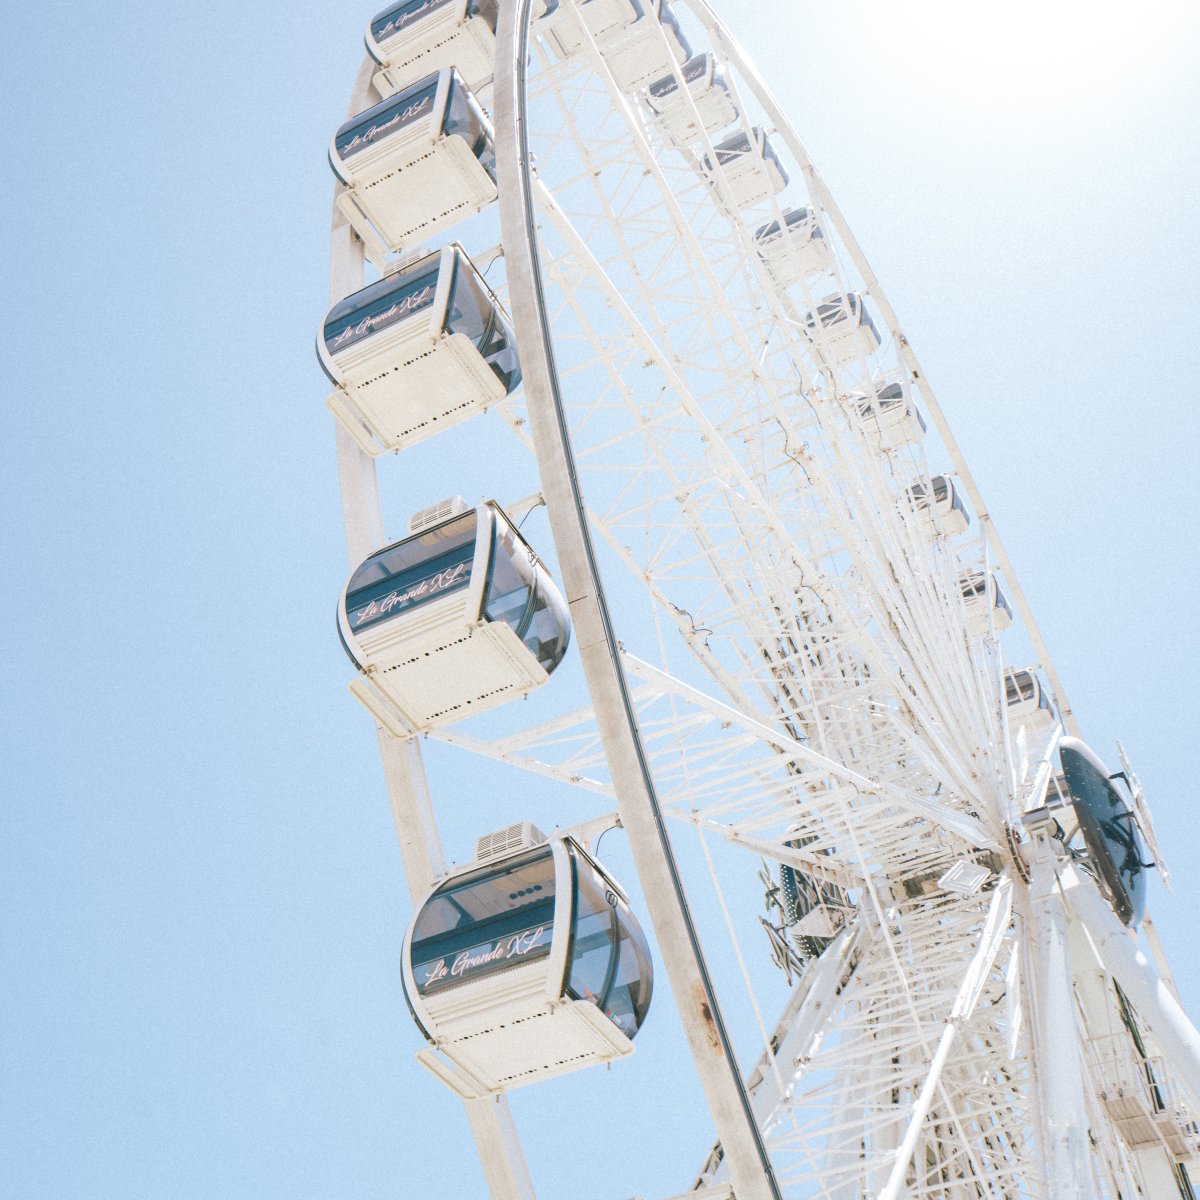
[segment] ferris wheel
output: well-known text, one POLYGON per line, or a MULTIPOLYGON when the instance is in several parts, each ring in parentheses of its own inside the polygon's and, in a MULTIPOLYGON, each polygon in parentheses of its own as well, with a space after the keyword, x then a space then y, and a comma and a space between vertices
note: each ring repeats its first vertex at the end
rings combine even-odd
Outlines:
POLYGON ((350 689, 375 723, 413 905, 402 952, 404 997, 426 1044, 408 1087, 447 1088, 464 1101, 493 1198, 536 1196, 507 1099, 510 1092, 630 1056, 654 1006, 674 1003, 715 1133, 709 1153, 680 1167, 675 1193, 725 1200, 1189 1197, 1200 1151, 1200 1037, 1181 1009, 1144 907, 1149 873, 1165 869, 1141 787, 1121 747, 1107 761, 1087 745, 994 524, 895 314, 793 128, 706 0, 402 0, 369 21, 366 59, 329 155, 335 178, 330 307, 317 341, 330 392, 352 573, 339 603, 338 632, 356 673, 350 689), (526 818, 519 795, 483 809, 472 860, 449 866, 438 833, 443 797, 422 756, 428 743, 449 745, 583 799, 549 835, 526 818), (468 427, 521 450, 535 490, 463 501, 456 441, 468 427), (421 454, 445 464, 442 493, 409 498, 404 536, 388 539, 381 493, 421 454), (642 899, 600 856, 599 836, 622 828, 642 899), (726 925, 734 967, 715 970, 701 925, 708 913, 726 925), (553 543, 524 532, 534 513, 547 520, 553 543), (672 993, 653 997, 656 966, 672 993))

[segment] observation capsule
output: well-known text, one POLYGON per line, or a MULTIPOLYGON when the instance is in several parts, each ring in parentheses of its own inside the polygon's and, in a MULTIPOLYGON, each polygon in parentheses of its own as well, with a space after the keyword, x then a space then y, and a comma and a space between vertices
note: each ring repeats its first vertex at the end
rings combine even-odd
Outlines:
POLYGON ((960 577, 959 586, 964 602, 969 632, 980 637, 993 628, 997 633, 1012 626, 1012 611, 994 573, 974 570, 960 577))
POLYGON ((707 152, 700 158, 700 169, 715 187, 722 178, 725 190, 718 195, 726 194, 735 209, 744 209, 782 191, 788 183, 787 174, 768 137, 758 125, 748 132, 743 130, 715 145, 716 166, 707 152))
MULTIPOLYGON (((376 15, 370 22, 365 39, 368 54, 381 66, 372 81, 381 95, 388 96, 426 74, 455 66, 472 93, 492 83, 495 51, 495 33, 498 17, 498 0, 402 0, 376 15)), ((540 18, 557 7, 558 0, 534 0, 533 17, 540 18)))
POLYGON ((843 294, 832 294, 824 298, 815 309, 806 314, 803 324, 804 330, 820 356, 830 365, 844 366, 875 353, 881 343, 880 336, 861 295, 855 292, 843 294))
POLYGON ((413 444, 479 413, 517 388, 521 374, 508 316, 460 247, 455 243, 423 257, 338 302, 327 315, 317 345, 321 366, 338 388, 329 399, 330 408, 364 449, 372 454, 413 444))
POLYGON ((914 482, 907 490, 908 497, 913 507, 921 517, 924 530, 931 538, 939 535, 952 536, 964 532, 969 526, 970 518, 953 480, 945 475, 936 475, 931 478, 928 485, 923 481, 914 482))
POLYGON ((402 971, 406 998, 423 1035, 454 1065, 452 1071, 427 1051, 421 1061, 466 1095, 502 1091, 627 1055, 649 1009, 654 974, 646 939, 621 889, 598 863, 569 835, 547 839, 527 823, 480 840, 476 861, 438 884, 418 911, 405 940, 402 971))
POLYGON ((497 193, 493 133, 485 114, 453 68, 445 68, 422 79, 344 123, 334 135, 329 156, 332 169, 347 189, 337 196, 338 207, 362 241, 378 266, 384 254, 426 239, 468 217, 495 200, 497 193))
POLYGON ((898 382, 880 384, 874 388, 874 399, 858 391, 849 393, 843 398, 862 425, 877 450, 884 452, 893 451, 917 442, 924 435, 926 428, 922 415, 910 398, 904 385, 898 382))
POLYGON ((1120 920, 1127 926, 1136 927, 1145 914, 1148 858, 1136 817, 1130 805, 1118 790, 1103 763, 1086 744, 1075 738, 1063 737, 1059 746, 1060 759, 1073 806, 1088 853, 1087 864, 1120 920))
POLYGON ((782 224, 777 219, 760 227, 755 233, 755 241, 758 254, 777 286, 782 287, 805 280, 826 270, 830 264, 830 252, 823 228, 814 213, 806 207, 784 210, 782 224))
POLYGON ((622 91, 631 91, 669 72, 673 64, 682 63, 690 57, 690 48, 669 5, 662 0, 583 0, 578 6, 578 16, 562 7, 545 22, 546 38, 562 58, 570 57, 584 47, 586 37, 579 24, 581 20, 603 54, 605 64, 622 91))
POLYGON ((446 724, 523 695, 545 682, 561 661, 570 641, 569 609, 547 571, 497 504, 489 500, 472 510, 458 497, 413 516, 409 537, 373 553, 351 576, 339 605, 338 628, 346 652, 362 674, 350 688, 383 726, 400 736, 446 724))
POLYGON ((1055 722, 1054 710, 1049 697, 1037 674, 1029 669, 1014 670, 1010 669, 1005 671, 1005 701, 1010 724, 1023 726, 1032 732, 1044 730, 1053 726, 1055 722))
POLYGON ((650 83, 645 96, 645 102, 668 137, 680 145, 688 145, 705 133, 711 137, 737 120, 738 110, 730 94, 724 71, 709 52, 688 59, 679 69, 686 88, 682 91, 674 73, 668 73, 650 83))

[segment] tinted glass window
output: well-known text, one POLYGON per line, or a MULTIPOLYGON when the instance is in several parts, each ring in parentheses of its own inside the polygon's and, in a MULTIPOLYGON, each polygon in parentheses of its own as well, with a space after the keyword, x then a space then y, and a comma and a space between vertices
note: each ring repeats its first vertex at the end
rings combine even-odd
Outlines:
POLYGON ((476 158, 494 180, 496 171, 494 146, 482 111, 468 91, 456 79, 451 85, 442 128, 445 134, 460 136, 467 142, 476 158))
POLYGON ((323 335, 326 347, 330 354, 335 354, 385 328, 389 327, 431 307, 434 301, 439 273, 437 255, 423 260, 412 270, 387 277, 351 295, 334 307, 326 318, 323 335))
POLYGON ((646 1017, 652 990, 652 968, 644 935, 626 903, 586 859, 572 849, 574 868, 575 910, 568 974, 568 991, 577 999, 589 1000, 600 1008, 627 1037, 633 1038, 646 1017))
POLYGON ((1024 700, 1032 700, 1036 693, 1036 685, 1031 674, 1027 670, 1014 673, 1009 673, 1006 678, 1006 699, 1008 704, 1014 705, 1024 700))
MULTIPOLYGON (((710 59, 707 54, 701 54, 688 60, 680 69, 682 75, 686 83, 690 84, 702 78, 708 72, 710 59)), ((652 98, 660 99, 669 96, 677 90, 678 84, 673 74, 669 74, 652 83, 649 87, 649 93, 652 98)))
POLYGON ((343 161, 375 144, 380 140, 431 116, 438 87, 438 76, 435 74, 360 114, 339 128, 334 140, 335 151, 343 161))
POLYGON ((553 930, 555 893, 553 856, 548 847, 498 867, 485 868, 438 891, 423 908, 414 927, 411 954, 412 969, 420 994, 427 994, 546 957, 550 951, 553 930))
POLYGON ((476 534, 476 514, 472 512, 429 532, 389 547, 368 559, 353 575, 347 594, 346 607, 349 629, 354 632, 432 600, 466 588, 470 581, 476 534))
POLYGON ((1146 871, 1143 865, 1146 854, 1137 825, 1130 807, 1109 778, 1077 750, 1064 745, 1060 749, 1060 759, 1092 863, 1120 919, 1127 925, 1137 926, 1144 913, 1146 898, 1146 871))
POLYGON ((405 0, 405 2, 393 6, 381 13, 372 20, 370 28, 371 36, 377 41, 382 41, 404 31, 427 16, 452 4, 456 0, 405 0))
POLYGON ((451 332, 461 333, 472 341, 493 372, 510 393, 522 379, 510 329, 479 276, 469 264, 460 259, 456 264, 445 327, 451 332))
POLYGON ((506 623, 519 636, 523 636, 531 616, 537 576, 535 561, 528 547, 505 521, 498 519, 494 536, 484 609, 484 614, 488 620, 506 623))

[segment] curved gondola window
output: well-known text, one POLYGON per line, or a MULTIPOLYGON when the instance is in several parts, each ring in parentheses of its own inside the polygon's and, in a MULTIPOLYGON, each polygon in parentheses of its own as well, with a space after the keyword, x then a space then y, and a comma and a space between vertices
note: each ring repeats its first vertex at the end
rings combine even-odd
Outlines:
POLYGON ((568 971, 568 991, 574 998, 590 1001, 598 1006, 626 1036, 632 1039, 645 1019, 652 991, 652 968, 647 945, 639 927, 624 903, 591 865, 572 849, 572 871, 574 882, 574 921, 568 971))
POLYGON ((451 297, 446 320, 446 328, 451 333, 461 333, 472 341, 489 367, 510 393, 520 381, 521 374, 511 335, 503 320, 499 309, 473 271, 456 261, 451 297))
POLYGON ((386 618, 395 616, 407 609, 466 588, 470 581, 476 534, 476 516, 473 512, 438 527, 422 537, 408 540, 382 550, 366 561, 353 576, 347 589, 346 612, 350 629, 356 632, 386 618))
POLYGON ((536 560, 527 546, 506 522, 498 520, 491 553, 483 613, 488 620, 504 622, 513 630, 548 673, 553 671, 565 653, 568 641, 569 619, 554 589, 539 589, 535 566, 536 560))
POLYGON ((546 957, 550 952, 553 931, 555 899, 554 864, 551 850, 547 847, 500 867, 485 867, 436 893, 423 908, 413 929, 410 959, 419 994, 426 995, 546 957))
POLYGON ((496 160, 494 146, 482 112, 478 105, 462 86, 458 79, 454 78, 451 83, 443 123, 443 131, 447 136, 458 135, 466 141, 482 167, 495 181, 496 175, 496 160))
MULTIPOLYGON (((445 7, 455 0, 404 0, 404 2, 390 7, 372 20, 370 28, 371 35, 378 43, 391 38, 432 12, 445 7)), ((494 32, 497 24, 496 0, 469 0, 465 17, 481 16, 494 32)))

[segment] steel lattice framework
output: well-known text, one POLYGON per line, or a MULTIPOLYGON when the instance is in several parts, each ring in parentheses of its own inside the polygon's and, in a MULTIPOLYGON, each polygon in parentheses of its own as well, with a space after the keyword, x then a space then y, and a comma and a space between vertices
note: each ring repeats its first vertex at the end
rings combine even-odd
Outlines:
MULTIPOLYGON (((737 120, 719 134, 768 132, 789 179, 785 205, 763 154, 721 162, 700 94, 674 65, 679 101, 668 118, 620 80, 619 50, 584 19, 591 4, 562 0, 553 28, 574 30, 566 54, 516 0, 500 7, 495 84, 480 91, 497 130, 500 240, 488 280, 512 310, 527 385, 484 420, 505 420, 538 459, 561 562, 593 693, 542 721, 442 726, 431 737, 592 795, 636 836, 628 773, 612 733, 621 716, 595 688, 594 671, 619 681, 646 790, 675 828, 740 847, 750 874, 767 860, 768 905, 759 914, 727 910, 732 928, 759 938, 762 924, 794 990, 782 1014, 765 1014, 759 1061, 741 1064, 736 1096, 721 1092, 719 1055, 692 1041, 722 1142, 678 1187, 728 1188, 738 1197, 998 1199, 1191 1195, 1185 1166, 1200 1154, 1200 1041, 1154 968, 1104 903, 1057 821, 1056 749, 1077 724, 1003 546, 897 319, 798 138, 705 0, 679 0, 692 48, 711 55, 737 120), (1005 686, 1011 652, 1035 659, 1059 714, 1041 730, 1014 721, 1005 686), (875 314, 880 342, 834 350, 811 314, 854 295, 875 314), (772 262, 756 234, 799 208, 822 233, 810 261, 793 248, 772 262), (973 530, 957 533, 931 503, 937 470, 952 474, 975 513, 973 530), (577 516, 607 592, 574 583, 564 531, 577 516), (1019 628, 1001 637, 1002 608, 964 593, 963 581, 996 573, 1014 602, 1019 628), (569 512, 562 467, 546 451, 555 400, 581 511, 569 512), (897 395, 932 426, 926 439, 886 418, 879 396, 897 395), (616 630, 606 658, 600 625, 616 630)), ((378 731, 413 896, 444 871, 418 742, 378 731)), ((383 542, 373 459, 339 426, 339 463, 352 561, 383 542)), ((467 1101, 496 1200, 534 1194, 505 1104, 467 1101)), ((363 282, 364 247, 335 213, 331 293, 335 301, 363 282)), ((662 881, 642 877, 661 945, 670 906, 662 881)), ((649 11, 638 30, 671 59, 667 28, 649 11)), ((668 963, 676 994, 704 967, 668 963)), ((369 64, 362 72, 350 112, 371 103, 369 64)))

